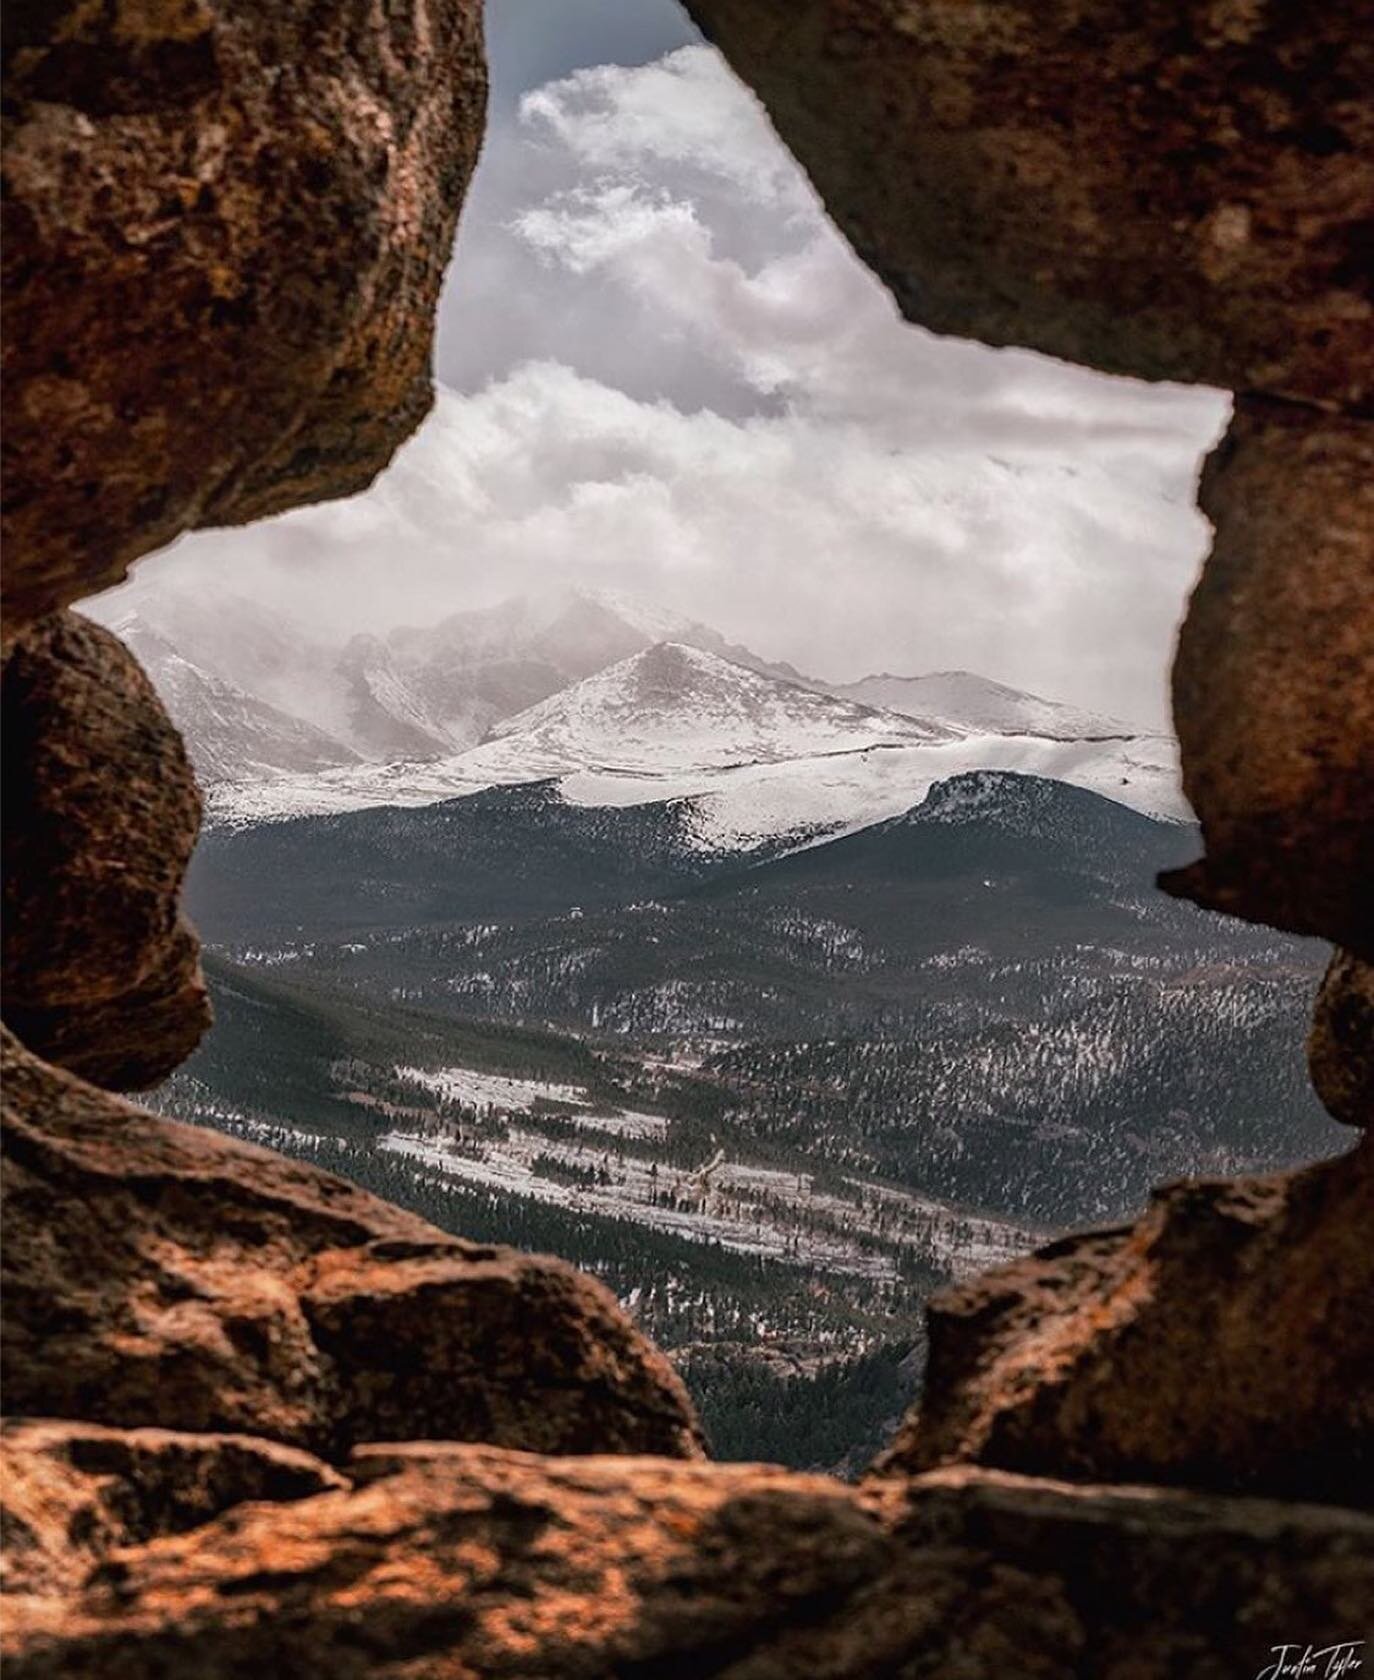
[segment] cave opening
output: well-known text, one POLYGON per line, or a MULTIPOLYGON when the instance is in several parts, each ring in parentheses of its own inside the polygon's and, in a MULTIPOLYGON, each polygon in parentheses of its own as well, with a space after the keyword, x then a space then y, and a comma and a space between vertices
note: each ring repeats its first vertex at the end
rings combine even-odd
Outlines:
POLYGON ((146 1099, 155 1108, 336 1170, 457 1235, 557 1253, 600 1277, 685 1373, 719 1455, 855 1473, 872 1459, 919 1387, 930 1293, 1070 1229, 1136 1214, 1156 1182, 1309 1161, 1346 1141, 1309 1087, 1302 1046, 1326 947, 1169 901, 1153 880, 1197 853, 1165 692, 1175 630, 1208 538, 1193 499, 1199 464, 1228 418, 1220 392, 1113 376, 911 327, 836 229, 755 99, 671 5, 635 14, 588 0, 550 34, 527 3, 492 13, 490 122, 439 309, 436 409, 371 490, 244 529, 196 534, 87 607, 134 649, 184 733, 206 797, 207 824, 187 885, 218 1021, 199 1052, 146 1099))

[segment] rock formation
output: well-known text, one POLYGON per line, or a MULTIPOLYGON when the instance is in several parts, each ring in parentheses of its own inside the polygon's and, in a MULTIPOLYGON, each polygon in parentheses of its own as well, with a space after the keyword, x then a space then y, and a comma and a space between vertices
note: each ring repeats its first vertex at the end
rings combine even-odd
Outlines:
POLYGON ((360 0, 223 7, 214 0, 114 0, 108 7, 57 0, 14 7, 6 20, 3 222, 6 608, 10 629, 120 580, 130 562, 193 527, 238 522, 365 487, 429 409, 433 314, 462 198, 480 143, 485 95, 479 7, 473 0, 360 0))
POLYGON ((0 1432, 0 1479, 5 1487, 0 1582, 7 1597, 63 1597, 73 1579, 85 1574, 119 1548, 199 1528, 232 1507, 247 1502, 284 1502, 350 1486, 343 1476, 308 1454, 261 1438, 165 1431, 152 1428, 117 1430, 86 1422, 8 1421, 0 1432))
POLYGON ((1374 510, 1374 421, 1322 415, 1293 404, 1239 398, 1229 432, 1205 464, 1199 501, 1217 530, 1213 548, 1192 598, 1173 669, 1174 704, 1187 793, 1203 826, 1208 855, 1163 883, 1171 890, 1228 913, 1331 939, 1368 960, 1374 957, 1374 510))
POLYGON ((29 1519, 34 1585, 9 1601, 9 1670, 17 1680, 131 1680, 184 1673, 219 1680, 255 1672, 393 1680, 586 1680, 709 1675, 722 1680, 845 1680, 954 1674, 1048 1680, 1078 1673, 1132 1680, 1259 1671, 1300 1628, 1360 1628, 1374 1592, 1374 1519, 1318 1506, 1216 1498, 1140 1487, 1076 1487, 966 1468, 853 1488, 758 1466, 711 1466, 632 1458, 550 1459, 485 1447, 415 1445, 361 1449, 342 1470, 353 1486, 313 1494, 307 1466, 263 1454, 240 1471, 254 1501, 215 1515, 214 1454, 246 1454, 234 1437, 65 1436, 45 1425, 22 1445, 24 1487, 58 1481, 47 1519, 29 1519), (72 1549, 61 1521, 85 1510, 80 1559, 103 1552, 76 1600, 45 1590, 35 1565, 72 1549), (130 1460, 138 1469, 121 1520, 111 1518, 108 1474, 130 1460))
POLYGON ((181 886, 200 824, 200 798, 182 740, 138 663, 117 636, 74 613, 61 613, 39 621, 9 654, 3 676, 4 890, 3 1014, 29 1045, 48 1058, 107 1088, 134 1089, 159 1081, 193 1050, 211 1017, 194 935, 178 910, 181 886))
POLYGON ((1308 1060, 1313 1085, 1330 1114, 1354 1127, 1374 1124, 1374 965, 1342 952, 1335 953, 1319 992, 1308 1047, 1308 1060))
POLYGON ((1035 349, 1114 373, 1203 383, 1368 415, 1374 396, 1374 317, 1369 310, 1369 204, 1374 201, 1374 45, 1363 0, 1334 0, 1318 9, 1230 0, 1056 0, 982 0, 976 7, 925 0, 686 0, 687 10, 756 93, 860 256, 887 282, 905 316, 940 332, 1035 349))
MULTIPOLYGON (((1374 1522, 1358 1513, 1374 1464, 1371 1148, 1280 1178, 1170 1188, 1134 1227, 1071 1237, 934 1305, 929 1396, 862 1490, 764 1468, 701 1464, 691 1413, 675 1377, 604 1292, 563 1265, 455 1240, 327 1175, 143 1114, 96 1088, 155 1079, 205 1024, 193 940, 176 907, 198 803, 175 732, 126 654, 63 608, 187 528, 246 519, 364 485, 426 410, 433 304, 479 133, 483 83, 476 0, 221 7, 212 0, 56 0, 6 19, 4 242, 7 1024, 5 1221, 6 1475, 8 1665, 15 1675, 643 1676, 1167 1676, 1260 1673, 1278 1644, 1363 1639, 1374 1594, 1374 1522)), ((1333 1113, 1358 1126, 1371 1119, 1370 864, 1374 857, 1374 546, 1369 437, 1374 310, 1367 293, 1374 39, 1355 0, 1315 9, 1232 0, 937 3, 932 0, 691 0, 691 8, 762 97, 841 224, 915 321, 1131 374, 1213 381, 1243 393, 1201 491, 1218 534, 1179 643, 1175 715, 1207 855, 1166 884, 1207 905, 1338 942, 1309 1047, 1315 1085, 1333 1113)))
POLYGON ((359 1442, 411 1437, 480 1440, 550 1452, 620 1451, 691 1455, 700 1451, 686 1393, 666 1360, 627 1321, 602 1287, 561 1263, 455 1240, 339 1179, 228 1138, 142 1113, 40 1062, 5 1036, 3 1347, 8 1411, 107 1424, 250 1433, 337 1457, 359 1442))
POLYGON ((1374 1506, 1374 1412, 1368 1320, 1374 1289, 1374 1247, 1369 1240, 1369 1216, 1374 1207, 1374 1137, 1367 1136, 1351 1155, 1295 1172, 1241 1180, 1187 1182, 1156 1192, 1149 1212, 1133 1226, 1072 1236, 937 1298, 930 1310, 930 1355, 921 1407, 906 1423, 883 1463, 888 1471, 968 1462, 1090 1481, 1145 1482, 1374 1506))

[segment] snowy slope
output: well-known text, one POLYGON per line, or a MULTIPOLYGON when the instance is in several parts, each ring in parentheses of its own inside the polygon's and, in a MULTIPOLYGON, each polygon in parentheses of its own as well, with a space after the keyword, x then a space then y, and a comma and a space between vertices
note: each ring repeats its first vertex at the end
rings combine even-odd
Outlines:
MULTIPOLYGON (((698 845, 707 850, 746 849, 779 839, 798 844, 859 829, 905 812, 939 782, 979 769, 1017 771, 1087 789, 1152 817, 1168 821, 1192 821, 1180 789, 1176 745, 1167 737, 1108 744, 1052 741, 1042 737, 982 735, 908 746, 892 746, 736 768, 717 773, 667 779, 655 797, 690 797, 693 804, 693 828, 698 845)), ((560 781, 562 796, 571 803, 600 805, 643 802, 647 793, 622 779, 584 773, 560 781)))
POLYGON ((696 842, 703 850, 744 849, 779 839, 794 844, 866 826, 907 810, 937 781, 978 769, 1023 771, 1090 789, 1147 814, 1174 820, 1189 819, 1179 788, 1176 749, 1167 736, 1100 741, 965 731, 940 722, 885 712, 769 677, 692 648, 669 642, 632 656, 498 725, 492 739, 466 753, 431 762, 350 768, 212 793, 210 818, 224 827, 383 805, 423 805, 496 786, 554 780, 569 803, 602 808, 687 799, 696 842))
POLYGON ((1140 733, 1127 723, 1028 693, 963 670, 906 677, 887 674, 872 675, 854 683, 834 687, 832 691, 860 702, 921 717, 934 716, 971 733, 1042 736, 1057 740, 1129 739, 1140 733))
POLYGON ((609 668, 496 726, 493 739, 466 756, 467 771, 499 781, 526 780, 586 770, 653 776, 783 761, 835 752, 951 739, 951 731, 779 680, 684 644, 666 641, 609 668))
POLYGON ((346 745, 302 719, 290 715, 182 657, 165 639, 130 613, 112 626, 139 659, 185 739, 202 783, 245 780, 257 782, 284 772, 311 772, 356 762, 356 757, 346 745))

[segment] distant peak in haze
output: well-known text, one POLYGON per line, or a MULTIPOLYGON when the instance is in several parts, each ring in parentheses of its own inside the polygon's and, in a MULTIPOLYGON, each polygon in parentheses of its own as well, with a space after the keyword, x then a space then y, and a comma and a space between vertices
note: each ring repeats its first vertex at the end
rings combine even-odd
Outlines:
POLYGON ((569 602, 589 605, 607 613, 656 642, 671 640, 682 635, 707 628, 681 614, 629 593, 607 588, 577 587, 568 592, 569 602))
POLYGON ((863 702, 919 716, 935 716, 957 722, 970 730, 997 734, 1037 736, 1059 741, 1127 740, 1150 733, 1120 720, 1020 690, 968 671, 953 670, 906 676, 884 673, 870 675, 851 684, 837 685, 834 691, 863 702))

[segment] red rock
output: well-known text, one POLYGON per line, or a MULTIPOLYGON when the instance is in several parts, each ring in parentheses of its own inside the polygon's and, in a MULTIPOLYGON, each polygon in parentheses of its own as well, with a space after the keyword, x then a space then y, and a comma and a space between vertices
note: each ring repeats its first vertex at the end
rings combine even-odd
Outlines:
POLYGON ((691 1465, 645 1458, 548 1459, 478 1447, 364 1448, 349 1467, 358 1487, 283 1504, 242 1505, 191 1531, 113 1550, 80 1587, 12 1602, 6 1624, 7 1670, 17 1680, 195 1674, 201 1680, 257 1673, 334 1676, 334 1680, 623 1680, 626 1675, 718 1676, 718 1680, 853 1680, 954 1673, 968 1680, 1050 1680, 1081 1673, 1123 1680, 1260 1672, 1280 1640, 1359 1638, 1374 1588, 1374 1520, 1348 1511, 1125 1488, 1076 1487, 966 1469, 856 1490, 825 1480, 751 1465, 691 1465))
POLYGON ((1063 0, 1052 8, 1016 0, 951 5, 934 0, 687 0, 687 9, 759 97, 861 258, 890 286, 905 316, 939 332, 1032 348, 1111 372, 1261 391, 1368 413, 1374 390, 1374 313, 1369 309, 1368 217, 1374 191, 1374 45, 1363 0, 1335 0, 1317 9, 1219 0, 1137 4, 1132 0, 1063 0))
POLYGON ((235 523, 365 487, 430 407, 433 316, 460 206, 481 138, 485 93, 479 0, 408 0, 222 7, 211 0, 148 0, 111 7, 57 0, 7 17, 4 82, 3 325, 6 420, 3 440, 6 633, 119 579, 131 561, 197 526, 235 523))
POLYGON ((879 1468, 917 1473, 941 1465, 969 1463, 1088 1481, 1147 1482, 1374 1506, 1374 1393, 1370 1306, 1374 1298, 1374 1138, 1367 1135, 1352 1153, 1299 1171, 1249 1179, 1184 1183, 1155 1192, 1149 1211, 1134 1226, 1073 1236, 933 1299, 929 1311, 930 1355, 920 1409, 907 1420, 879 1468))
POLYGON ((260 1438, 229 1435, 193 1435, 155 1429, 114 1430, 87 1423, 31 1419, 6 1421, 0 1438, 0 1516, 3 1520, 3 1581, 5 1596, 72 1594, 94 1566, 117 1548, 201 1527, 229 1508, 256 1500, 289 1501, 348 1486, 343 1476, 308 1454, 260 1438))
POLYGON ((199 967, 199 943, 179 912, 181 887, 200 822, 200 799, 181 737, 133 655, 112 633, 71 612, 46 619, 12 650, 4 669, 3 1018, 37 1052, 100 1083, 129 1089, 157 1082, 188 1056, 210 1021, 210 1009, 199 967))
POLYGON ((600 1286, 561 1262, 459 1241, 337 1178, 214 1133, 157 1119, 41 1063, 9 1041, 5 1061, 3 1290, 0 1294, 6 1407, 13 1412, 122 1426, 250 1433, 336 1458, 358 1441, 391 1437, 474 1439, 553 1452, 646 1451, 692 1456, 700 1451, 697 1428, 679 1378, 600 1286))
POLYGON ((1215 909, 1334 941, 1369 961, 1374 955, 1374 498, 1374 425, 1284 405, 1241 398, 1227 436, 1205 465, 1199 503, 1217 528, 1214 546, 1189 605, 1173 670, 1174 713, 1181 746, 1185 789, 1202 826, 1207 855, 1200 863, 1163 879, 1166 888, 1215 909))
POLYGON ((1309 1066, 1314 1087, 1333 1117, 1354 1126, 1374 1126, 1374 966, 1345 952, 1335 953, 1318 996, 1308 1047, 1309 1066))

